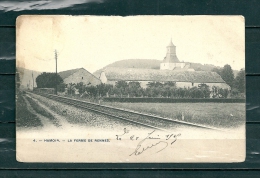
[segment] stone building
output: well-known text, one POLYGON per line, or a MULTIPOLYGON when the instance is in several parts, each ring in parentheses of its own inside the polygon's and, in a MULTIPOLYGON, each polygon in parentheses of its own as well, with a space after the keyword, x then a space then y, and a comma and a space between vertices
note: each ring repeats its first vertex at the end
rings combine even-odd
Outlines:
POLYGON ((65 84, 74 83, 76 84, 81 82, 86 85, 91 86, 95 86, 101 84, 101 81, 96 77, 85 69, 83 68, 79 68, 75 69, 64 71, 58 73, 61 77, 63 80, 65 84))
POLYGON ((167 48, 167 50, 166 55, 163 60, 161 64, 160 65, 160 70, 170 70, 187 71, 194 71, 193 67, 192 69, 190 63, 180 62, 180 61, 177 56, 176 51, 176 46, 172 43, 172 39, 166 48, 167 48))
POLYGON ((164 70, 148 69, 126 68, 107 68, 102 71, 99 77, 102 83, 108 84, 115 85, 117 81, 136 82, 140 82, 142 88, 146 88, 149 82, 158 82, 162 83, 169 82, 176 82, 176 87, 187 88, 197 87, 201 84, 207 84, 211 90, 213 86, 220 88, 231 90, 230 86, 226 84, 224 80, 215 72, 199 71, 186 71, 164 70))
POLYGON ((174 82, 176 85, 176 87, 187 88, 198 87, 202 84, 207 84, 212 91, 212 86, 219 88, 231 90, 231 87, 225 83, 221 76, 214 72, 204 71, 195 71, 192 67, 190 63, 180 62, 176 54, 176 47, 171 40, 167 47, 167 51, 165 57, 160 65, 160 70, 156 69, 127 68, 112 68, 110 67, 106 68, 100 73, 99 78, 102 83, 115 85, 117 81, 136 82, 140 82, 142 88, 146 88, 148 83, 153 82, 158 82, 162 83, 169 82, 174 82))

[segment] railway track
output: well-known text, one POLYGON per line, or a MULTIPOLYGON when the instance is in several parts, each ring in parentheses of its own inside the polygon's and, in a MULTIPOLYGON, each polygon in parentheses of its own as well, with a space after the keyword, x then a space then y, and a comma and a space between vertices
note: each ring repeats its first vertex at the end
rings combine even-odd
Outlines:
POLYGON ((130 110, 112 107, 110 106, 102 105, 90 102, 79 100, 74 99, 60 96, 49 94, 38 93, 34 93, 50 99, 64 103, 73 106, 91 111, 100 114, 119 119, 127 121, 134 124, 141 125, 145 127, 155 129, 157 130, 168 131, 174 128, 177 128, 181 126, 191 127, 195 127, 205 129, 207 129, 223 131, 223 130, 216 128, 201 125, 190 123, 183 121, 175 120, 154 115, 132 111, 130 110))

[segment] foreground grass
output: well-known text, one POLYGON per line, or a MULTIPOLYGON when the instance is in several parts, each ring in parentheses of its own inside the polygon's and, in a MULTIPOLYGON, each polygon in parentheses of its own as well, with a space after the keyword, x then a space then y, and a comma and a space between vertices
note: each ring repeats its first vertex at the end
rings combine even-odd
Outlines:
POLYGON ((50 120, 55 126, 59 126, 58 120, 51 114, 43 108, 36 102, 31 98, 30 97, 26 97, 26 98, 29 102, 33 109, 38 113, 44 116, 50 120))
POLYGON ((108 102, 103 102, 102 104, 116 107, 120 108, 124 108, 140 112, 157 115, 168 118, 180 120, 188 122, 195 123, 208 126, 222 128, 234 128, 242 125, 245 121, 245 103, 130 103, 108 102))
POLYGON ((31 113, 28 109, 25 101, 21 94, 18 93, 17 95, 16 110, 16 126, 19 127, 25 127, 29 128, 34 127, 41 127, 43 126, 39 118, 35 115, 31 113))

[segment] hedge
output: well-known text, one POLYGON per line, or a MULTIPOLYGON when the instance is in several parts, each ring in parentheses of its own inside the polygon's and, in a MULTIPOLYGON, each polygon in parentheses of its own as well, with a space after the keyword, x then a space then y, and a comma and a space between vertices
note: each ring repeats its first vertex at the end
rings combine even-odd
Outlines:
POLYGON ((143 102, 144 103, 213 103, 245 103, 246 101, 245 99, 229 98, 228 99, 224 98, 186 98, 188 99, 180 98, 144 98, 140 97, 130 98, 126 97, 128 98, 109 97, 105 97, 104 99, 103 97, 103 101, 108 102, 124 102, 139 103, 143 102))

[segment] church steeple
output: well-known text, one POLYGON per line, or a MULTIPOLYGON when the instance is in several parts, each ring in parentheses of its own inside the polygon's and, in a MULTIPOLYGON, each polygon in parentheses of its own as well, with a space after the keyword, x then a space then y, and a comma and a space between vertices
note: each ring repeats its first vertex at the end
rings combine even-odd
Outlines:
POLYGON ((172 42, 172 37, 170 41, 170 42, 167 47, 172 46, 174 46, 172 42))
POLYGON ((171 39, 169 44, 168 44, 166 48, 167 48, 166 56, 164 58, 161 64, 160 65, 160 70, 179 70, 186 71, 184 70, 190 71, 195 70, 189 67, 191 66, 186 66, 185 62, 180 62, 178 58, 177 59, 176 50, 176 46, 172 43, 172 39, 171 39))
POLYGON ((172 39, 171 39, 169 44, 168 44, 166 48, 167 48, 167 51, 166 56, 163 61, 165 63, 178 63, 180 62, 177 57, 176 54, 176 46, 172 43, 172 39))

